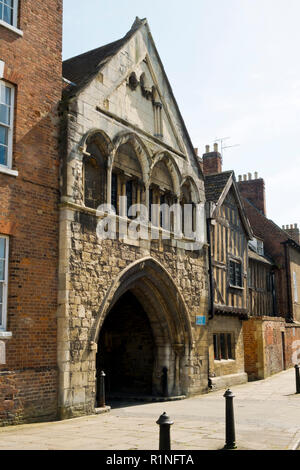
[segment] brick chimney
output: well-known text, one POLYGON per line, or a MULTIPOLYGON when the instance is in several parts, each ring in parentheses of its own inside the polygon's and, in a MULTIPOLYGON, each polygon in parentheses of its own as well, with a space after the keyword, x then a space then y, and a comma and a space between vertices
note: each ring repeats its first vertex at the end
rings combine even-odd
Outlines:
POLYGON ((206 151, 203 155, 202 159, 203 171, 204 176, 222 172, 222 158, 221 154, 218 150, 218 145, 216 142, 214 145, 214 150, 210 152, 210 148, 208 144, 206 147, 206 151))
POLYGON ((238 187, 240 192, 243 197, 247 199, 260 211, 266 216, 266 205, 265 188, 265 184, 264 179, 258 178, 258 174, 256 171, 254 174, 254 179, 252 179, 252 174, 250 173, 243 175, 244 176, 239 175, 238 180, 238 187))
POLYGON ((289 234, 290 238, 291 238, 297 242, 300 246, 300 231, 297 224, 293 224, 295 225, 288 225, 281 227, 289 234))

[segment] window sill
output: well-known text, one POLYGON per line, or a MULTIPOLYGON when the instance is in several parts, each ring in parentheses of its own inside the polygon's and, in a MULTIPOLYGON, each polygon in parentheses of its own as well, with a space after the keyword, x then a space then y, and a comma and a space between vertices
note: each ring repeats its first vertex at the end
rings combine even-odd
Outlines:
POLYGON ((5 22, 2 20, 0 20, 0 26, 2 26, 8 29, 18 35, 22 37, 23 35, 23 31, 19 29, 14 26, 10 25, 10 24, 5 22))
POLYGON ((12 336, 12 332, 2 331, 0 329, 0 340, 10 339, 12 336))
POLYGON ((220 360, 214 359, 214 362, 219 364, 222 363, 230 363, 235 362, 235 359, 222 359, 220 360))
POLYGON ((240 290, 244 290, 244 287, 238 286, 233 285, 229 284, 229 288, 234 289, 240 290))
POLYGON ((16 177, 18 176, 18 172, 17 170, 13 170, 7 167, 0 165, 0 173, 6 174, 12 176, 16 177))

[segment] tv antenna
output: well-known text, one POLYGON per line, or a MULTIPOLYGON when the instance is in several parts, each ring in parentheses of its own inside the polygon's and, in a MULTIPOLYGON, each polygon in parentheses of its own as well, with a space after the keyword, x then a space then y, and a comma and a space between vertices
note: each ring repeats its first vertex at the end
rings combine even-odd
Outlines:
POLYGON ((224 137, 220 138, 216 138, 215 140, 216 142, 220 142, 221 150, 220 148, 222 157, 223 155, 223 150, 226 149, 238 146, 240 146, 240 144, 236 144, 227 146, 224 146, 223 143, 224 141, 229 139, 232 137, 224 137))

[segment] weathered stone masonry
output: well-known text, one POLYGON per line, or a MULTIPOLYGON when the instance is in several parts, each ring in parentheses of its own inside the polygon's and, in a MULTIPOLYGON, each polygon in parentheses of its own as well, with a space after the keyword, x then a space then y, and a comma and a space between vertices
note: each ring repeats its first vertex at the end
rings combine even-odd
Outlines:
MULTIPOLYGON (((205 279, 205 265, 197 253, 188 254, 182 250, 168 246, 162 251, 155 249, 148 250, 124 244, 117 241, 107 240, 99 244, 92 222, 95 217, 66 209, 61 212, 67 214, 70 219, 67 223, 72 234, 72 244, 70 248, 68 284, 71 288, 68 294, 68 318, 59 318, 59 343, 61 375, 64 379, 65 390, 60 392, 65 395, 60 399, 67 401, 66 408, 70 405, 71 410, 66 412, 63 408, 62 413, 70 413, 82 412, 84 407, 86 412, 93 412, 95 399, 95 365, 96 345, 99 331, 108 311, 108 306, 103 305, 115 279, 121 279, 125 270, 140 261, 141 267, 138 267, 148 280, 152 275, 159 279, 164 268, 170 276, 169 283, 174 283, 182 297, 189 314, 188 322, 194 326, 196 314, 205 309, 207 287, 205 279), (157 263, 158 273, 148 273, 148 265, 157 263)), ((178 393, 193 393, 205 391, 207 387, 206 331, 193 329, 193 344, 187 344, 184 359, 181 365, 181 375, 185 376, 181 383, 181 389, 178 393)), ((151 299, 144 298, 145 308, 149 313, 151 299)), ((152 295, 156 289, 148 286, 148 295, 152 295)), ((161 367, 157 372, 157 384, 161 373, 161 367)), ((161 318, 161 321, 171 322, 173 320, 161 318)), ((177 338, 178 344, 182 344, 182 338, 177 338)), ((170 289, 166 294, 171 295, 170 289)))
MULTIPOLYGON (((206 326, 196 326, 196 315, 206 316, 208 307, 207 250, 205 243, 196 251, 185 250, 184 243, 173 239, 162 241, 162 229, 158 240, 98 240, 96 233, 97 223, 102 217, 85 204, 85 177, 84 168, 91 148, 104 159, 106 203, 112 199, 112 173, 118 164, 123 179, 127 173, 139 174, 138 192, 141 202, 149 207, 151 181, 158 180, 172 191, 175 199, 181 200, 184 185, 190 188, 191 199, 196 203, 205 201, 203 177, 156 51, 145 22, 137 22, 129 34, 121 42, 109 46, 114 53, 92 77, 81 77, 83 59, 87 71, 94 55, 98 65, 103 57, 103 49, 68 61, 64 66, 65 77, 76 84, 67 88, 62 106, 62 173, 60 220, 60 252, 58 330, 58 361, 60 378, 59 397, 60 415, 64 417, 94 412, 96 393, 96 360, 99 336, 103 322, 117 301, 128 291, 132 292, 147 314, 153 334, 155 346, 152 379, 152 394, 161 395, 161 376, 163 367, 168 367, 168 387, 170 396, 206 392, 208 384, 207 331, 206 326), (164 136, 154 136, 159 124, 157 106, 160 110, 160 131, 164 130, 164 136), (133 70, 141 78, 140 85, 132 78, 133 70), (122 159, 118 156, 122 149, 122 159), (153 105, 151 97, 156 100, 153 105)), ((116 215, 118 222, 125 217, 116 215)), ((205 218, 202 223, 205 234, 205 218)), ((121 179, 121 190, 125 186, 121 179)))

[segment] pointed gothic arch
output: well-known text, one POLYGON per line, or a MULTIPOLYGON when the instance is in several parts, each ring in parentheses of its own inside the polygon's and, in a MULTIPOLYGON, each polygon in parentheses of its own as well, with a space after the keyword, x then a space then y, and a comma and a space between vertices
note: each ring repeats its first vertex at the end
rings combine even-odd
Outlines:
POLYGON ((178 197, 180 193, 181 175, 179 169, 174 159, 170 153, 165 151, 160 151, 154 155, 153 160, 151 167, 151 171, 150 178, 151 180, 151 174, 152 174, 155 167, 159 162, 163 162, 166 166, 168 169, 171 178, 173 183, 174 192, 178 197))
POLYGON ((195 181, 190 175, 188 175, 183 178, 180 188, 182 193, 182 188, 186 185, 188 185, 191 192, 192 200, 195 203, 200 203, 201 201, 199 190, 195 181))
POLYGON ((113 151, 114 147, 112 142, 108 135, 102 130, 97 128, 95 128, 88 131, 82 138, 79 144, 79 148, 81 152, 81 160, 87 153, 87 145, 93 141, 98 143, 97 144, 107 159, 113 151))
POLYGON ((150 155, 146 146, 142 140, 139 136, 133 133, 124 132, 119 134, 113 139, 113 143, 114 149, 112 155, 111 166, 113 166, 116 155, 120 147, 125 144, 129 144, 133 148, 142 170, 144 184, 147 184, 149 177, 151 163, 151 159, 150 155))
POLYGON ((184 300, 173 279, 163 266, 151 257, 147 257, 132 264, 122 271, 110 287, 100 308, 97 320, 91 336, 91 341, 97 343, 105 321, 123 296, 129 292, 135 297, 143 308, 148 318, 153 335, 155 347, 155 365, 153 371, 153 394, 159 395, 161 391, 160 379, 163 368, 167 367, 169 374, 169 389, 171 394, 182 394, 186 392, 188 382, 187 367, 194 341, 192 330, 187 308, 184 300))

